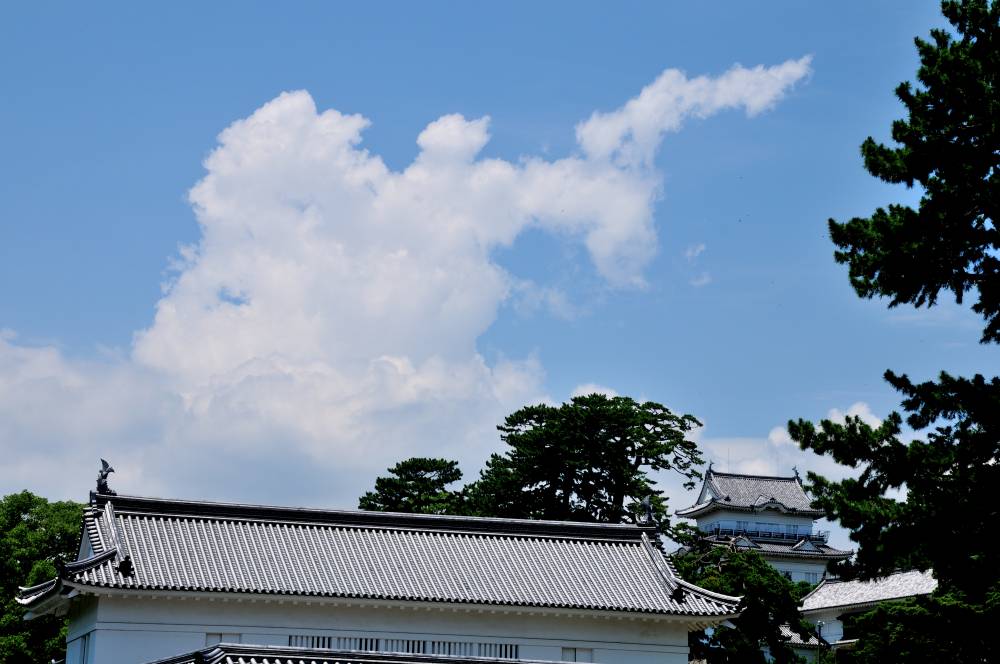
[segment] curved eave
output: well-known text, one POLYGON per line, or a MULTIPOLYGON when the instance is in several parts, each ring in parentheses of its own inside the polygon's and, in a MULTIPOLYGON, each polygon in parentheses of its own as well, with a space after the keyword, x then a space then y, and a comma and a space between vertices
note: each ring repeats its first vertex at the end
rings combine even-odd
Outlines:
POLYGON ((80 560, 65 564, 64 568, 67 575, 73 575, 83 573, 92 569, 117 556, 117 548, 113 547, 92 556, 84 560, 80 560))
POLYGON ((717 511, 734 511, 752 513, 760 513, 771 510, 794 516, 802 516, 814 518, 822 518, 826 514, 821 510, 806 510, 789 508, 778 502, 770 502, 759 505, 737 505, 715 500, 705 503, 699 504, 674 512, 678 517, 693 518, 717 511))
POLYGON ((22 588, 15 598, 16 603, 25 609, 24 619, 29 620, 46 614, 65 615, 69 607, 69 600, 77 594, 74 587, 57 577, 46 582, 32 587, 22 588))
POLYGON ((78 582, 74 577, 90 570, 117 556, 117 550, 112 548, 83 560, 74 561, 66 564, 62 567, 60 575, 43 583, 28 587, 20 587, 15 601, 29 610, 33 615, 40 615, 61 607, 64 600, 69 598, 64 595, 70 592, 78 582))
POLYGON ((739 614, 738 608, 743 598, 742 596, 731 596, 708 590, 677 577, 676 581, 678 585, 684 588, 689 592, 721 603, 728 604, 734 613, 730 614, 719 614, 719 617, 734 617, 739 614))
POLYGON ((14 600, 19 604, 26 607, 30 607, 44 601, 58 593, 62 585, 59 576, 42 583, 27 587, 19 587, 19 591, 14 600))
POLYGON ((798 552, 790 553, 780 553, 761 551, 761 555, 767 557, 785 558, 791 560, 807 560, 811 559, 816 560, 824 560, 828 561, 835 560, 843 560, 848 558, 854 553, 851 551, 832 553, 818 553, 810 552, 802 553, 798 552))
MULTIPOLYGON (((779 552, 762 550, 758 546, 753 549, 746 549, 756 551, 765 557, 778 557, 792 559, 840 560, 848 558, 853 555, 853 551, 847 551, 835 550, 828 552, 797 551, 779 552)), ((731 547, 731 542, 726 542, 710 540, 705 540, 713 546, 726 547, 731 547)))
POLYGON ((739 612, 738 607, 743 597, 730 596, 710 591, 685 581, 678 576, 670 560, 664 556, 658 549, 653 546, 649 539, 644 536, 642 541, 645 550, 652 560, 657 571, 667 586, 672 591, 678 588, 682 588, 687 592, 700 597, 706 601, 721 604, 722 611, 711 613, 704 612, 697 614, 722 620, 738 616, 739 612))

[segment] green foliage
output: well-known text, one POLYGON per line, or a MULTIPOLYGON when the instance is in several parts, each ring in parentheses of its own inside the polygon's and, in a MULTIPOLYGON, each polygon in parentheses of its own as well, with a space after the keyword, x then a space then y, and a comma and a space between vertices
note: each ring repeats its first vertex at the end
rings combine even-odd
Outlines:
POLYGON ((390 476, 377 478, 374 491, 364 493, 358 507, 369 510, 608 522, 631 522, 641 511, 640 501, 650 496, 654 513, 666 525, 666 501, 647 473, 652 470, 674 470, 686 478, 690 487, 701 476, 695 467, 703 462, 694 442, 686 439, 686 434, 700 424, 692 415, 676 415, 662 405, 651 402, 639 403, 630 398, 594 394, 575 398, 561 406, 537 405, 525 407, 507 417, 498 430, 509 449, 503 454, 492 454, 478 480, 461 489, 447 489, 462 478, 457 462, 443 459, 411 458, 389 469, 390 476))
POLYGON ((789 625, 805 640, 813 634, 813 627, 804 620, 798 610, 799 599, 806 589, 788 580, 753 550, 738 550, 706 545, 699 537, 688 541, 683 552, 673 558, 681 578, 712 591, 743 597, 740 617, 731 621, 735 627, 720 626, 714 629, 689 633, 690 658, 716 664, 744 663, 773 661, 780 663, 800 661, 781 634, 781 625, 789 625), (768 660, 763 651, 765 647, 772 659, 768 660))
POLYGON ((986 319, 983 341, 1000 341, 1000 230, 996 225, 1000 193, 1000 130, 998 126, 1000 61, 1000 4, 983 0, 942 3, 942 9, 957 34, 933 29, 930 41, 915 39, 921 65, 917 73, 919 88, 904 81, 895 91, 909 115, 892 123, 892 137, 899 147, 886 146, 869 137, 861 147, 866 169, 874 176, 891 183, 919 184, 924 193, 916 210, 900 204, 878 209, 868 218, 854 218, 845 223, 829 222, 831 237, 837 246, 836 261, 849 264, 851 283, 861 297, 888 296, 891 307, 903 303, 932 307, 942 289, 953 292, 960 303, 968 290, 978 291, 978 300, 972 308, 986 319))
POLYGON ((26 491, 4 496, 0 502, 0 608, 0 663, 46 662, 62 657, 65 650, 65 620, 46 615, 30 621, 23 621, 24 609, 13 600, 20 584, 33 585, 54 577, 56 573, 53 562, 57 557, 75 560, 83 505, 71 502, 50 502, 26 491))
POLYGON ((916 385, 904 377, 887 372, 886 379, 905 395, 906 423, 925 438, 907 443, 900 439, 902 416, 893 412, 880 427, 872 427, 854 417, 842 424, 823 420, 818 427, 801 420, 789 423, 789 433, 804 447, 862 469, 858 477, 834 482, 810 473, 810 488, 819 506, 853 532, 851 538, 859 543, 856 560, 846 571, 861 578, 876 578, 900 569, 932 569, 940 585, 935 595, 896 605, 885 605, 857 619, 858 649, 838 657, 838 661, 882 662, 890 651, 897 662, 937 662, 944 653, 966 653, 956 661, 988 661, 989 650, 982 636, 1000 617, 1000 555, 993 545, 976 534, 994 532, 1000 523, 995 494, 1000 478, 1000 379, 955 378, 943 373, 938 381, 916 385))
POLYGON ((455 461, 437 458, 409 458, 388 469, 390 476, 377 478, 374 491, 367 492, 359 499, 359 508, 365 510, 433 514, 450 514, 461 513, 463 500, 461 491, 449 491, 448 486, 462 479, 462 473, 455 461))
POLYGON ((899 569, 933 569, 938 581, 966 595, 970 600, 981 603, 996 584, 1000 565, 1000 552, 973 535, 994 531, 1000 522, 996 499, 1000 473, 1000 379, 985 380, 981 375, 969 380, 942 374, 939 381, 914 385, 907 378, 887 372, 886 379, 906 396, 902 406, 910 414, 906 423, 925 438, 907 443, 900 439, 902 418, 894 412, 878 427, 873 428, 853 416, 841 424, 823 420, 818 428, 803 420, 789 423, 789 432, 804 448, 828 455, 841 464, 863 468, 858 476, 835 483, 810 473, 811 491, 818 505, 852 531, 852 538, 859 543, 854 572, 865 578, 883 576, 899 569), (905 489, 905 499, 894 497, 905 489))
POLYGON ((631 522, 641 511, 640 501, 650 496, 654 513, 662 523, 667 522, 665 501, 648 471, 671 470, 681 473, 690 488, 695 478, 702 477, 695 467, 703 462, 696 445, 686 435, 701 424, 691 415, 676 415, 660 403, 640 403, 627 397, 594 394, 576 397, 560 406, 541 405, 527 406, 508 416, 498 428, 509 449, 504 455, 493 454, 478 481, 466 488, 471 512, 505 517, 606 522, 631 522))
MULTIPOLYGON (((789 433, 801 446, 860 470, 858 477, 834 482, 810 473, 811 492, 830 518, 841 521, 859 544, 856 562, 845 570, 866 580, 904 568, 932 569, 940 584, 934 595, 882 606, 850 621, 859 639, 856 650, 838 654, 837 661, 884 662, 992 661, 988 630, 1000 619, 1000 554, 982 535, 996 531, 1000 521, 995 493, 1000 483, 1000 379, 977 375, 968 380, 941 373, 938 380, 916 384, 889 371, 884 378, 902 394, 906 421, 919 439, 908 442, 901 439, 903 416, 892 412, 879 427, 870 427, 855 417, 840 423, 789 422, 789 433)), ((893 123, 892 137, 900 147, 887 147, 869 139, 861 146, 867 170, 884 181, 920 185, 924 192, 917 210, 898 204, 844 224, 829 222, 837 261, 849 264, 851 283, 861 297, 887 296, 894 305, 933 306, 941 289, 953 292, 960 303, 967 290, 979 293, 973 309, 984 318, 983 342, 1000 342, 1000 231, 996 226, 1000 158, 997 119, 1000 102, 998 98, 1000 3, 970 0, 941 4, 956 34, 932 30, 930 43, 918 39, 920 89, 904 83, 896 90, 910 117, 893 123)))
POLYGON ((990 611, 982 605, 971 604, 949 592, 910 599, 902 602, 882 604, 870 612, 849 618, 845 625, 845 637, 858 639, 856 650, 839 653, 837 661, 842 663, 899 661, 906 662, 986 662, 993 645, 990 611))
POLYGON ((790 582, 754 552, 735 552, 707 546, 695 529, 685 524, 670 527, 665 501, 648 472, 668 469, 682 474, 691 489, 703 459, 695 443, 686 437, 700 423, 691 415, 676 415, 660 404, 594 394, 575 398, 559 406, 532 405, 514 412, 498 428, 508 450, 492 456, 478 479, 461 490, 447 490, 448 485, 462 478, 455 462, 441 459, 408 459, 389 470, 393 477, 378 477, 375 491, 364 494, 359 505, 365 509, 601 522, 630 522, 640 514, 640 501, 650 495, 654 514, 673 539, 687 543, 687 553, 676 558, 681 577, 715 591, 744 597, 744 612, 734 628, 721 628, 711 633, 698 632, 691 637, 692 652, 713 662, 764 662, 761 648, 767 646, 778 662, 797 661, 780 636, 780 625, 796 625, 807 636, 810 630, 797 611, 798 599, 809 589, 790 582))

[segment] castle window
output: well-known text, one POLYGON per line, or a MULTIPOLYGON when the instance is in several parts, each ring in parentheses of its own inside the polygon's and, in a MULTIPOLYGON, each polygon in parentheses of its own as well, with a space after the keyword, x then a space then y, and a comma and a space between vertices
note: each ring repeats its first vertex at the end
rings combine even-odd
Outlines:
POLYGON ((206 633, 205 646, 215 645, 221 643, 240 643, 241 639, 241 635, 237 633, 206 633))

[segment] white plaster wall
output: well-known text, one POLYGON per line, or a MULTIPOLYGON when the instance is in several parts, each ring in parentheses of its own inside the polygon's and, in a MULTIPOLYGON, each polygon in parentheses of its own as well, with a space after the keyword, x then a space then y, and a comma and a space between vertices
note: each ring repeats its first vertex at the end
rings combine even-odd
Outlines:
POLYGON ((790 560, 783 558, 773 558, 764 554, 763 557, 774 567, 780 571, 788 571, 792 573, 792 581, 803 581, 807 580, 805 574, 808 572, 816 573, 821 578, 827 566, 827 562, 820 560, 810 560, 804 561, 790 560))
POLYGON ((776 523, 782 525, 790 524, 811 527, 814 522, 812 518, 786 514, 776 510, 767 509, 761 512, 748 512, 724 510, 718 510, 700 517, 697 520, 698 526, 701 527, 716 521, 749 521, 751 529, 755 529, 755 523, 776 523))
POLYGON ((518 643, 520 658, 559 661, 562 647, 593 648, 595 661, 613 664, 679 664, 687 660, 687 625, 677 622, 589 617, 573 617, 541 613, 494 613, 474 607, 457 611, 441 607, 418 610, 388 606, 350 606, 333 602, 291 603, 152 598, 101 597, 87 615, 96 614, 96 620, 86 623, 83 612, 71 625, 71 634, 93 628, 93 661, 87 664, 136 664, 203 648, 207 632, 239 634, 241 643, 288 646, 288 635, 341 636, 518 643))
POLYGON ((70 612, 68 616, 69 622, 69 628, 67 634, 67 647, 66 660, 67 664, 87 664, 87 656, 92 659, 93 645, 88 645, 85 640, 86 636, 94 631, 97 621, 97 599, 89 597, 79 597, 72 603, 70 612), (86 647, 88 652, 83 652, 86 647))
MULTIPOLYGON (((709 524, 719 521, 747 521, 749 529, 759 529, 757 524, 768 523, 774 523, 783 527, 788 524, 799 525, 801 533, 804 528, 812 529, 814 521, 807 517, 789 515, 773 510, 768 510, 758 513, 753 513, 725 510, 719 510, 709 515, 701 517, 697 520, 698 528, 706 528, 709 524)), ((818 573, 820 579, 829 564, 825 561, 798 561, 779 557, 775 557, 762 553, 763 557, 773 566, 781 571, 791 571, 793 581, 807 581, 806 572, 818 573)))

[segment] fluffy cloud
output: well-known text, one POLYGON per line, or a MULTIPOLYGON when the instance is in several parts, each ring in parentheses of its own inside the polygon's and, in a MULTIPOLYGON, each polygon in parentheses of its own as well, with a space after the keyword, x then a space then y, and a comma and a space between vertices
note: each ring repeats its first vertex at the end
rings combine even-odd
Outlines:
POLYGON ((399 172, 362 147, 366 118, 317 108, 308 92, 286 92, 224 130, 189 196, 202 232, 198 243, 183 250, 149 327, 137 332, 129 356, 86 363, 67 359, 55 348, 30 348, 0 339, 0 419, 4 441, 16 441, 0 480, 9 489, 23 484, 53 495, 78 495, 98 455, 105 454, 123 471, 117 482, 121 490, 269 500, 350 503, 381 469, 407 454, 441 454, 478 465, 495 443, 494 423, 523 403, 544 398, 542 366, 532 358, 486 362, 476 344, 508 300, 542 303, 569 316, 573 310, 558 291, 526 282, 499 267, 492 255, 532 227, 584 245, 597 273, 614 288, 638 287, 658 245, 652 212, 662 182, 651 161, 664 133, 678 130, 686 118, 702 118, 728 108, 742 108, 751 116, 774 105, 810 70, 808 57, 772 67, 734 68, 717 78, 692 78, 670 69, 617 111, 595 114, 577 127, 579 153, 555 160, 526 156, 515 162, 479 156, 489 139, 490 119, 447 115, 431 123, 418 136, 419 155, 399 172), (42 459, 55 456, 67 462, 56 474, 42 459))
POLYGON ((613 389, 596 383, 587 383, 576 386, 571 392, 571 397, 585 396, 593 394, 600 394, 609 397, 614 397, 619 396, 619 393, 613 389))
POLYGON ((846 421, 846 417, 859 417, 861 421, 872 427, 877 427, 882 424, 882 420, 873 413, 869 405, 864 402, 856 402, 849 407, 845 412, 837 408, 833 408, 828 411, 827 418, 835 422, 842 424, 846 421))
POLYGON ((688 117, 703 118, 725 109, 742 108, 751 117, 774 106, 792 86, 810 73, 811 55, 773 67, 756 66, 750 70, 737 64, 718 78, 701 77, 689 78, 680 70, 668 69, 621 108, 607 113, 596 112, 586 121, 577 126, 577 140, 584 151, 590 158, 614 161, 624 167, 641 167, 650 165, 665 133, 679 130, 688 117))

